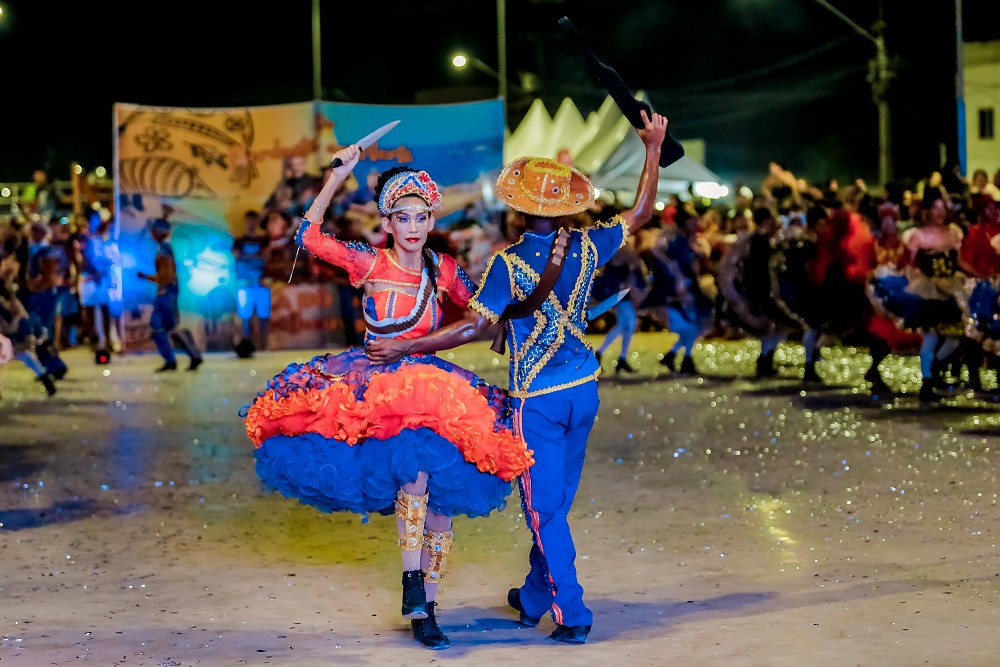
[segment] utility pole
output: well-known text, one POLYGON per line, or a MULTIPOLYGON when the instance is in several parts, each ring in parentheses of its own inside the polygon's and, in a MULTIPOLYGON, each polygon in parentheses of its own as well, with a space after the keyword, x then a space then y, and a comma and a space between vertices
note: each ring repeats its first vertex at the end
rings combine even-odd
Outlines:
POLYGON ((498 62, 499 94, 503 105, 505 126, 507 117, 507 66, 506 43, 506 12, 505 8, 506 0, 496 0, 497 18, 498 62))
POLYGON ((873 96, 878 112, 879 136, 879 176, 880 184, 884 185, 894 178, 894 169, 892 155, 892 136, 891 109, 888 95, 890 82, 894 74, 890 68, 884 36, 886 26, 882 14, 882 0, 879 1, 879 18, 874 27, 875 33, 876 58, 871 66, 870 80, 873 96))
POLYGON ((321 67, 320 28, 320 0, 312 0, 312 46, 313 68, 313 96, 314 100, 322 100, 321 67))
POLYGON ((958 150, 957 154, 961 175, 967 175, 967 135, 966 112, 964 97, 964 45, 962 11, 962 0, 955 0, 956 52, 956 87, 955 91, 956 103, 958 150))
POLYGON ((876 49, 875 58, 869 62, 869 73, 867 79, 872 87, 872 96, 878 112, 879 158, 879 171, 878 178, 882 186, 894 179, 894 169, 892 157, 892 132, 891 109, 889 104, 888 93, 891 80, 895 75, 891 68, 884 38, 886 24, 883 17, 883 0, 879 0, 879 19, 873 27, 874 34, 864 29, 825 0, 815 0, 820 4, 851 26, 854 30, 874 44, 876 49))

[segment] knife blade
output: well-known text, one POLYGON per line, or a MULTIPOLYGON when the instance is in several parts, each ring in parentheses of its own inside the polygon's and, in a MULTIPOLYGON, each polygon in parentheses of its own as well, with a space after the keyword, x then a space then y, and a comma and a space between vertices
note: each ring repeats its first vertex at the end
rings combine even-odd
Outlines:
POLYGON ((627 288, 622 290, 594 306, 587 311, 587 320, 589 321, 594 319, 619 303, 629 292, 629 288, 627 288))
MULTIPOLYGON (((372 145, 379 139, 399 124, 400 120, 396 120, 380 127, 356 142, 362 152, 372 145)), ((334 168, 341 166, 343 163, 338 156, 331 163, 331 167, 334 168)))

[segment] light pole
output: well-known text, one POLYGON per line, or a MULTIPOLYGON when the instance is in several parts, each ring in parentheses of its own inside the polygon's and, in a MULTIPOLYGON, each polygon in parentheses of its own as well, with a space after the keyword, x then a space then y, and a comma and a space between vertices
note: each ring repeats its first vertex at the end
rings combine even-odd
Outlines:
POLYGON ((879 180, 883 186, 894 178, 894 171, 892 158, 891 111, 888 98, 889 84, 895 73, 891 70, 884 39, 885 27, 881 0, 879 0, 879 19, 873 27, 875 34, 870 33, 834 7, 826 0, 815 0, 851 26, 854 30, 874 44, 876 49, 876 56, 870 63, 868 79, 872 87, 872 95, 878 111, 879 151, 879 180))
POLYGON ((314 100, 318 100, 322 99, 321 67, 320 26, 320 0, 312 0, 312 47, 313 69, 313 96, 314 100))
POLYGON ((967 172, 967 142, 966 111, 964 97, 964 66, 962 4, 962 0, 955 0, 956 52, 956 84, 955 93, 956 99, 957 133, 958 144, 957 155, 960 171, 964 176, 967 172))
POLYGON ((506 17, 505 4, 506 0, 497 0, 496 4, 497 14, 498 65, 499 69, 497 76, 499 83, 499 95, 503 104, 504 122, 506 127, 507 115, 507 80, 506 35, 506 17))

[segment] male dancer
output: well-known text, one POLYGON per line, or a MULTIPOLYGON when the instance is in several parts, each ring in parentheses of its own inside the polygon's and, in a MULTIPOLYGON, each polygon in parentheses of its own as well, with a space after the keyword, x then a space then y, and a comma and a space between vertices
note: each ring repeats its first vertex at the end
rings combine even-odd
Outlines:
POLYGON ((526 231, 519 241, 493 257, 465 318, 425 337, 410 340, 380 339, 368 345, 369 358, 378 363, 390 363, 408 354, 430 353, 480 339, 490 325, 502 322, 511 349, 510 390, 517 425, 536 461, 519 479, 522 503, 534 543, 529 556, 530 570, 522 587, 509 590, 508 603, 519 612, 522 625, 536 627, 545 611, 550 611, 557 626, 550 638, 575 645, 586 642, 594 617, 583 601, 583 589, 576 577, 574 545, 567 518, 580 480, 588 438, 598 410, 597 377, 601 368, 586 339, 586 311, 596 269, 609 260, 631 234, 650 221, 657 188, 661 147, 667 131, 666 117, 642 112, 643 129, 638 131, 647 151, 633 207, 609 221, 585 230, 560 230, 560 218, 586 210, 594 200, 594 189, 584 174, 568 166, 546 158, 518 158, 504 167, 494 187, 498 198, 524 217, 526 231), (558 235, 569 237, 558 277, 538 311, 517 319, 503 319, 506 306, 522 301, 536 289, 558 235))
POLYGON ((203 357, 196 345, 190 330, 180 327, 178 301, 179 287, 173 250, 168 241, 172 224, 164 218, 158 218, 151 223, 150 229, 151 235, 158 245, 155 261, 156 273, 151 275, 139 272, 137 276, 158 285, 154 305, 154 309, 151 319, 152 337, 160 354, 164 360, 164 364, 156 372, 173 371, 177 369, 176 359, 171 344, 172 340, 176 342, 190 358, 189 370, 194 371, 203 363, 203 357))

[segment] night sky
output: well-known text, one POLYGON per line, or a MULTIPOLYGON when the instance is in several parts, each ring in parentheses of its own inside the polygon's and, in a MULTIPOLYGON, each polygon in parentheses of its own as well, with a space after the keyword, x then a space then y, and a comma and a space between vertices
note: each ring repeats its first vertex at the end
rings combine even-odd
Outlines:
MULTIPOLYGON (((528 73, 538 86, 530 96, 511 91, 508 122, 514 127, 535 95, 552 111, 569 95, 585 115, 605 97, 556 23, 567 15, 604 62, 614 66, 633 89, 646 89, 655 109, 668 116, 675 137, 706 140, 707 166, 725 179, 759 184, 771 159, 810 179, 862 177, 873 183, 877 174, 877 115, 866 73, 875 46, 815 0, 506 0, 508 76, 515 85, 528 73)), ((307 101, 312 98, 311 0, 261 4, 211 1, 47 3, 36 0, 0 0, 0 57, 7 79, 0 181, 26 181, 38 166, 63 179, 73 159, 88 167, 111 164, 111 112, 114 101, 167 106, 235 106, 307 101)), ((492 0, 419 0, 362 3, 322 0, 324 99, 373 104, 450 102, 495 96, 496 80, 474 69, 456 70, 449 65, 452 53, 465 49, 493 67, 497 65, 496 6, 492 0)), ((954 3, 933 1, 929 10, 907 0, 883 0, 887 46, 897 72, 893 95, 896 178, 919 178, 939 165, 939 144, 956 149, 954 3)), ((965 40, 1000 39, 1000 4, 993 0, 963 0, 965 40)), ((879 14, 876 0, 830 0, 833 5, 868 30, 879 14)))

